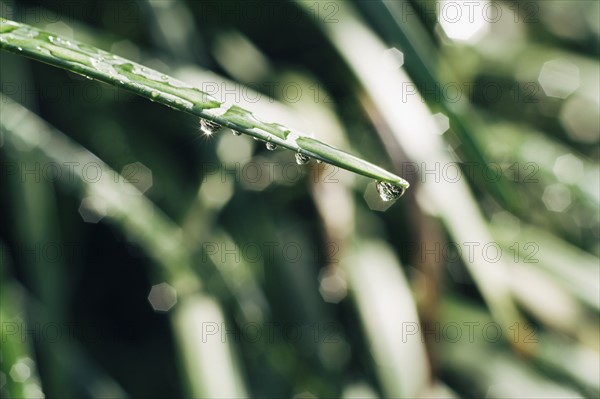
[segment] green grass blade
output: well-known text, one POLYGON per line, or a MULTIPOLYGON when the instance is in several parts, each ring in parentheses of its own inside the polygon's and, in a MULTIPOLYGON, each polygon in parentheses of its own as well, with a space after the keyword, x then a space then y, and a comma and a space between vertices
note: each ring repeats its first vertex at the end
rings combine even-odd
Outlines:
POLYGON ((256 118, 253 113, 238 106, 219 102, 209 94, 178 80, 134 62, 86 44, 81 43, 43 31, 28 25, 0 18, 0 49, 25 56, 129 91, 175 109, 192 114, 257 138, 306 155, 368 177, 398 185, 404 189, 408 188, 408 182, 397 176, 366 161, 330 146, 299 132, 276 123, 266 123, 256 118))

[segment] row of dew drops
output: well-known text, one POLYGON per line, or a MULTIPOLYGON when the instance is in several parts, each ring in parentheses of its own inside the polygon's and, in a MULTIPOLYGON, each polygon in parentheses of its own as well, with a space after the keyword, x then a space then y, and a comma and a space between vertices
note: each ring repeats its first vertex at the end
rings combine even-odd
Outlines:
MULTIPOLYGON (((381 199, 386 202, 394 201, 403 195, 405 190, 404 187, 398 186, 388 182, 378 181, 376 183, 376 188, 381 199)), ((211 135, 217 131, 221 126, 214 122, 201 118, 200 119, 200 127, 202 132, 207 135, 211 135)), ((298 165, 302 165, 306 164, 310 161, 310 157, 297 151, 295 155, 296 162, 298 165)), ((55 44, 72 45, 70 42, 58 37, 53 36, 49 36, 49 40, 55 44), (56 43, 60 41, 64 43, 56 43)), ((277 148, 277 144, 270 142, 266 142, 265 145, 268 150, 274 150, 277 148)), ((158 97, 158 91, 153 91, 151 95, 152 99, 158 97)), ((237 136, 241 135, 241 132, 233 130, 233 134, 237 136)), ((104 61, 103 56, 94 60, 95 61, 104 61)), ((18 53, 23 51, 22 47, 17 47, 18 53)), ((161 79, 166 80, 168 77, 164 74, 161 79)), ((41 47, 37 46, 36 50, 41 51, 41 47)), ((0 37, 0 41, 5 41, 4 37, 0 37)), ((321 160, 317 160, 318 164, 322 162, 321 160)), ((88 75, 84 77, 91 79, 88 75)), ((261 140, 255 137, 254 137, 255 140, 261 140)))
MULTIPOLYGON (((395 201, 404 194, 405 189, 401 187, 388 182, 378 181, 376 183, 376 188, 380 197, 384 202, 395 201)), ((209 136, 218 131, 222 127, 219 124, 206 119, 200 118, 200 129, 205 135, 209 136)), ((302 153, 298 152, 295 155, 296 163, 299 165, 305 165, 310 161, 310 157, 302 153)), ((266 142, 265 145, 268 150, 272 151, 277 148, 277 144, 270 142, 266 142)), ((242 133, 233 129, 232 131, 235 136, 240 136, 242 133)), ((255 140, 260 141, 260 138, 253 137, 255 140)), ((321 159, 316 162, 322 163, 321 159)))

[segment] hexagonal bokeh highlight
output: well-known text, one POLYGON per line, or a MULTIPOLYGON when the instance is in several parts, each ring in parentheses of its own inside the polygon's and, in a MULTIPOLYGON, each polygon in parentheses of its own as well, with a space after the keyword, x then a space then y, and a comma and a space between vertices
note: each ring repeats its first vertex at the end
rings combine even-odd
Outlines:
POLYGON ((168 312, 177 302, 177 293, 175 288, 165 282, 152 286, 152 287, 148 296, 148 300, 154 310, 158 312, 168 312))
POLYGON ((378 192, 376 186, 376 182, 371 182, 366 188, 363 196, 368 206, 371 210, 383 212, 387 211, 396 201, 383 201, 378 192))
POLYGON ((107 207, 104 201, 97 197, 87 197, 82 200, 78 211, 85 223, 97 223, 107 215, 107 207))
POLYGON ((579 69, 576 65, 565 59, 554 59, 544 63, 538 77, 538 81, 542 89, 547 96, 563 99, 567 97, 580 87, 580 82, 579 69))
POLYGON ((469 8, 474 5, 473 2, 450 0, 440 0, 438 10, 438 16, 439 26, 446 37, 452 41, 471 43, 477 43, 490 29, 490 23, 486 18, 485 12, 482 12, 483 8, 487 6, 490 0, 480 0, 475 3, 476 7, 474 11, 469 8))
POLYGON ((579 142, 593 144, 600 140, 600 108, 597 100, 587 99, 580 96, 576 95, 570 97, 561 109, 559 117, 561 123, 570 137, 574 140, 579 142))
POLYGON ((32 373, 32 368, 34 365, 33 361, 29 358, 22 358, 17 361, 10 369, 9 374, 13 381, 20 383, 27 381, 31 377, 32 373))
POLYGON ((319 291, 324 301, 330 303, 338 303, 347 296, 347 282, 343 274, 342 270, 336 267, 328 267, 319 273, 319 279, 320 283, 319 287, 319 291))
POLYGON ((143 194, 151 188, 153 184, 153 179, 152 172, 150 169, 140 162, 134 162, 125 165, 121 170, 121 174, 126 182, 130 183, 140 191, 130 190, 132 194, 143 194))
POLYGON ((547 209, 554 212, 563 212, 570 206, 572 201, 571 192, 568 187, 562 184, 558 183, 557 184, 553 184, 546 187, 542 196, 542 200, 547 209))
POLYGON ((565 155, 559 156, 555 161, 553 167, 553 171, 556 176, 561 182, 568 183, 575 183, 583 178, 584 172, 584 168, 583 161, 573 154, 570 153, 565 155))
POLYGON ((449 127, 450 127, 449 122, 449 118, 445 115, 441 113, 437 113, 432 116, 432 117, 434 121, 437 128, 438 128, 437 133, 441 135, 448 131, 449 127))
POLYGON ((385 50, 382 55, 382 64, 385 69, 390 71, 399 69, 403 65, 404 61, 404 56, 401 51, 394 47, 389 49, 385 50))

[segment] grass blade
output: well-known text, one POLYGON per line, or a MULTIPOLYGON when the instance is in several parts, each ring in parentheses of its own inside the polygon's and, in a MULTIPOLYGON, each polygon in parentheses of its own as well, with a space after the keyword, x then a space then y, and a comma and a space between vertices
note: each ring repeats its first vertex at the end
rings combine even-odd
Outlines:
POLYGON ((276 123, 267 123, 260 120, 251 112, 233 104, 222 103, 207 93, 169 76, 103 50, 40 30, 28 25, 0 18, 0 48, 4 50, 25 56, 132 92, 136 94, 178 110, 189 113, 251 136, 306 155, 368 177, 398 185, 405 190, 409 185, 405 180, 370 163, 321 142, 302 133, 276 123))

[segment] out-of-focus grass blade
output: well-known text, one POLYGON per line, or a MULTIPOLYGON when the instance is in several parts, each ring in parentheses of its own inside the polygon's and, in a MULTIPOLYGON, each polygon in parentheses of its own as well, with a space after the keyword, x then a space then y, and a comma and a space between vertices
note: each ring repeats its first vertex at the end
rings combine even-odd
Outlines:
MULTIPOLYGON (((467 112, 470 107, 466 100, 458 102, 449 101, 443 91, 444 85, 449 82, 459 82, 458 78, 450 66, 440 54, 434 42, 423 25, 413 1, 405 0, 388 1, 376 0, 367 2, 357 2, 357 5, 365 15, 371 18, 371 26, 380 33, 381 37, 389 43, 398 43, 404 55, 404 67, 415 84, 406 88, 418 87, 422 95, 433 107, 440 107, 442 112, 448 116, 452 130, 461 141, 461 152, 465 153, 469 160, 479 165, 485 165, 485 160, 483 152, 475 139, 479 131, 477 126, 472 124, 467 112), (447 75, 446 82, 440 75, 447 75)), ((497 181, 491 182, 486 179, 480 179, 475 174, 476 183, 483 185, 491 192, 497 194, 507 208, 513 210, 518 208, 519 204, 511 193, 508 180, 503 176, 497 181)))
MULTIPOLYGON (((75 185, 81 188, 84 195, 91 196, 105 206, 110 219, 129 237, 141 246, 144 250, 161 268, 155 271, 157 279, 166 280, 173 284, 180 294, 178 306, 184 306, 187 311, 195 306, 187 307, 188 293, 199 290, 201 285, 194 272, 194 254, 182 230, 163 214, 144 196, 132 185, 124 180, 122 176, 115 182, 112 177, 117 176, 116 172, 95 156, 74 143, 61 133, 51 128, 40 118, 8 97, 1 95, 0 100, 3 105, 3 116, 0 120, 0 128, 7 133, 7 142, 41 151, 40 158, 46 158, 62 165, 74 165, 70 172, 72 176, 85 176, 81 168, 94 162, 105 172, 100 180, 93 183, 76 180, 75 185), (45 145, 51 141, 53 145, 45 145)), ((176 326, 187 325, 195 320, 195 312, 182 311, 178 313, 176 326)), ((233 384, 233 381, 242 381, 234 374, 230 379, 223 379, 221 384, 237 386, 242 383, 233 384)), ((190 352, 187 356, 187 363, 201 363, 202 359, 194 359, 195 352, 190 352)), ((203 384, 208 384, 211 377, 197 374, 195 378, 203 384)), ((177 332, 183 338, 187 337, 186 333, 177 332)), ((226 361, 214 357, 213 361, 226 361)), ((194 396, 198 396, 198 392, 192 391, 194 396)), ((221 374, 223 378, 229 374, 221 374)), ((198 387, 196 383, 192 388, 198 387)))
MULTIPOLYGON (((409 157, 425 164, 428 168, 452 163, 444 142, 436 132, 436 126, 431 114, 419 95, 403 98, 402 89, 412 81, 402 69, 391 71, 384 73, 379 61, 386 50, 384 43, 367 27, 347 2, 337 1, 336 3, 340 23, 320 25, 326 36, 356 75, 364 91, 368 94, 391 130, 395 140, 403 147, 409 157)), ((438 181, 427 180, 422 186, 424 199, 428 202, 443 221, 454 240, 464 246, 471 243, 482 245, 494 242, 478 205, 464 180, 452 181, 442 179, 438 181)), ((490 262, 483 252, 477 251, 467 258, 468 248, 463 253, 464 261, 495 318, 506 328, 521 320, 520 313, 515 304, 511 295, 507 263, 501 260, 495 263, 490 262)), ((297 0, 299 4, 306 8, 311 4, 306 1, 297 0)))
POLYGON ((426 390, 429 384, 429 368, 419 326, 419 320, 416 308, 411 292, 395 256, 389 247, 382 242, 365 242, 358 250, 357 254, 344 260, 346 270, 353 290, 353 297, 359 310, 365 332, 368 337, 371 350, 386 397, 409 398, 417 397, 426 390))
POLYGON ((177 307, 175 314, 174 321, 181 348, 182 361, 185 365, 190 394, 195 397, 216 398, 243 398, 248 397, 240 376, 238 361, 234 356, 235 352, 227 340, 223 339, 224 330, 232 327, 226 327, 225 320, 222 310, 213 299, 199 295, 193 295, 186 298, 186 302, 177 307))
POLYGON ((276 123, 269 123, 259 120, 253 113, 238 106, 219 102, 208 94, 183 82, 134 62, 86 44, 63 38, 27 25, 0 18, 0 48, 18 54, 91 78, 125 89, 154 101, 178 110, 186 112, 260 139, 352 171, 375 179, 399 185, 404 189, 408 188, 408 183, 403 179, 368 162, 325 144, 302 133, 276 123), (299 137, 305 137, 304 145, 298 142, 299 137))
MULTIPOLYGON (((2 286, 0 290, 0 337, 2 344, 0 351, 0 369, 4 381, 0 389, 0 396, 17 398, 26 397, 44 397, 33 353, 33 349, 24 330, 28 328, 26 323, 22 318, 22 312, 25 307, 24 294, 18 285, 7 280, 3 259, 0 263, 0 280, 2 286)), ((0 241, 0 250, 3 254, 7 253, 4 243, 0 241)), ((9 255, 2 255, 4 259, 9 255)))
POLYGON ((503 238, 507 236, 506 228, 499 226, 492 227, 495 236, 500 244, 509 251, 514 250, 514 242, 524 243, 530 245, 525 251, 521 250, 515 255, 520 258, 519 262, 524 262, 535 266, 554 278, 557 283, 571 294, 576 297, 596 311, 600 310, 598 294, 600 290, 600 278, 599 259, 560 239, 547 232, 534 227, 525 225, 521 227, 520 232, 510 240, 503 238))
MULTIPOLYGON (((488 326, 494 324, 485 310, 454 298, 447 298, 441 310, 441 325, 465 325, 469 323, 478 327, 472 335, 463 334, 457 341, 449 338, 440 345, 440 361, 442 369, 458 384, 462 384, 468 392, 468 396, 494 398, 579 398, 584 397, 572 386, 559 384, 536 369, 534 363, 524 361, 513 353, 505 350, 505 346, 489 332, 485 332, 480 326, 488 326), (485 359, 485 367, 482 366, 482 359, 485 359)), ((510 340, 517 341, 531 340, 542 341, 542 336, 535 330, 523 336, 516 328, 503 332, 510 340)), ((575 359, 571 355, 567 359, 575 359)))

